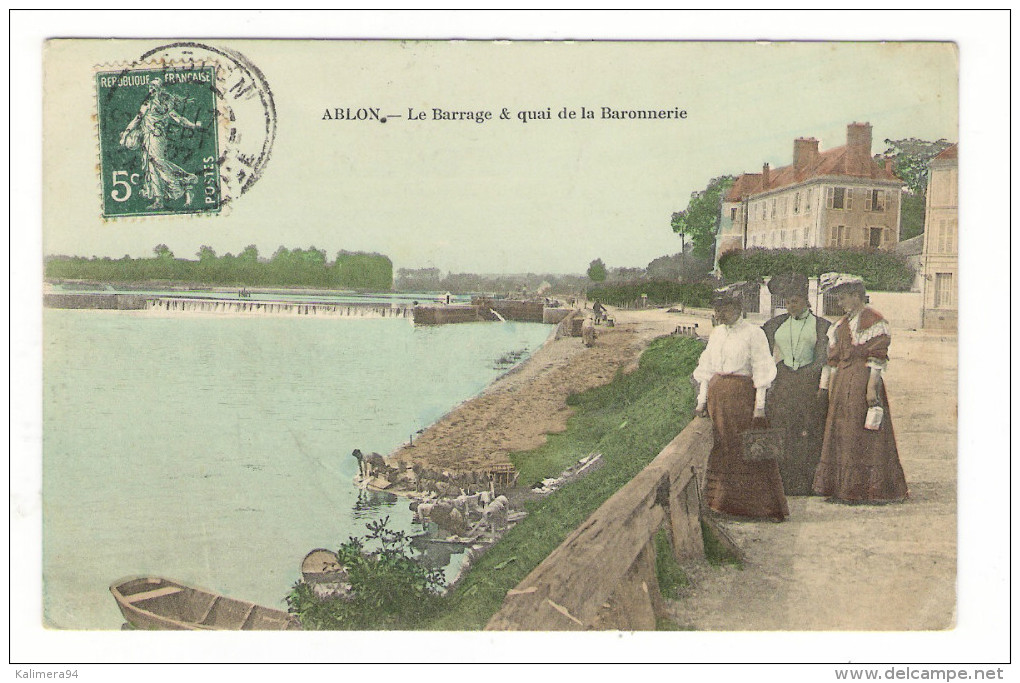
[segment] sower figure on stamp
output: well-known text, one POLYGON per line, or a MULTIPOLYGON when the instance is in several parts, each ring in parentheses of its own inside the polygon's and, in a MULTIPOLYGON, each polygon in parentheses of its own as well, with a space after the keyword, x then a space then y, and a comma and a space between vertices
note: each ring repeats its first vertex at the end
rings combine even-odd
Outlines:
POLYGON ((192 122, 178 113, 176 109, 188 101, 163 89, 161 80, 157 78, 150 83, 149 92, 136 115, 121 134, 119 142, 124 147, 142 150, 143 187, 140 194, 153 202, 147 208, 154 209, 164 208, 164 199, 175 200, 185 195, 187 207, 192 204, 194 187, 199 178, 169 160, 168 137, 172 123, 191 129, 201 128, 201 121, 192 122))
POLYGON ((846 314, 828 330, 828 363, 821 376, 819 394, 828 393, 829 407, 821 458, 813 483, 814 492, 837 501, 864 503, 892 502, 906 499, 908 491, 897 449, 890 410, 882 376, 887 363, 891 337, 889 324, 877 311, 865 305, 865 290, 862 279, 856 276, 827 273, 819 280, 822 290, 833 293, 846 314))
POLYGON ((786 495, 811 495, 814 476, 820 457, 826 419, 827 402, 817 397, 820 376, 827 359, 829 321, 812 313, 808 300, 808 278, 802 274, 788 273, 774 276, 767 285, 771 293, 785 300, 787 312, 771 319, 762 326, 777 364, 777 375, 769 392, 766 412, 770 427, 784 429, 785 458, 779 464, 786 495))
POLYGON ((693 376, 700 388, 697 409, 698 414, 710 416, 713 422, 713 445, 708 462, 705 484, 705 501, 708 507, 718 512, 753 518, 770 518, 781 522, 789 513, 778 466, 775 460, 744 460, 742 434, 756 423, 764 423, 766 391, 776 376, 776 368, 764 332, 743 320, 741 302, 724 291, 714 302, 715 314, 720 324, 714 328, 693 376))

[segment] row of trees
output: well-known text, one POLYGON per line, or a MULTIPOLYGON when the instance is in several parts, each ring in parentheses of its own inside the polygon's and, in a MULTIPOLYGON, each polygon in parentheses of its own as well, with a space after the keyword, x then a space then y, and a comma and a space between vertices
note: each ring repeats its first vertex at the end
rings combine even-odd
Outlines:
POLYGON ((134 284, 158 281, 185 284, 208 284, 243 287, 274 286, 296 286, 335 289, 390 290, 393 285, 392 263, 388 257, 375 253, 340 251, 332 262, 328 260, 325 250, 314 247, 289 249, 281 245, 269 259, 260 258, 257 247, 251 244, 236 255, 229 253, 219 257, 209 245, 202 245, 196 254, 198 260, 178 259, 166 244, 160 244, 153 249, 154 258, 133 258, 126 255, 120 259, 56 256, 47 258, 44 269, 45 276, 52 279, 79 280, 134 284))

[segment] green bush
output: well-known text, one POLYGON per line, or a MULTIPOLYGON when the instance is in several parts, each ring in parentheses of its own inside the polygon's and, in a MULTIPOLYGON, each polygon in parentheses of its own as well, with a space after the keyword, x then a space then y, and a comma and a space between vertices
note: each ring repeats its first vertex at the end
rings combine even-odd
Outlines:
POLYGON ((619 307, 630 307, 645 294, 649 305, 658 306, 677 304, 696 307, 707 307, 711 304, 712 286, 705 283, 682 283, 666 280, 648 280, 637 282, 604 285, 589 288, 587 296, 590 300, 619 307))
POLYGON ((318 597, 307 583, 297 582, 287 597, 288 611, 298 616, 305 630, 419 629, 423 621, 435 613, 442 599, 439 593, 443 585, 442 571, 427 566, 414 557, 409 537, 403 532, 388 530, 388 518, 367 524, 369 532, 365 538, 352 537, 341 546, 337 554, 340 564, 346 568, 351 589, 350 595, 323 599, 318 597), (368 551, 366 541, 375 541, 379 546, 378 550, 368 551))
POLYGON ((808 277, 817 277, 826 272, 850 273, 863 277, 867 289, 878 291, 909 291, 916 274, 905 257, 894 252, 869 249, 780 249, 776 250, 750 249, 751 250, 730 252, 720 257, 719 266, 725 280, 729 282, 755 280, 786 272, 800 273, 808 277))

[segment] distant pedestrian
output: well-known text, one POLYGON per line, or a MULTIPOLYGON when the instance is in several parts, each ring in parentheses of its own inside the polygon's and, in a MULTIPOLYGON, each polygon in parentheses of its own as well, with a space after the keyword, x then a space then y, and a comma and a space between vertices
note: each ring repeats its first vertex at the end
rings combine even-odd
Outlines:
POLYGON ((865 305, 866 292, 861 277, 830 273, 822 276, 820 284, 824 291, 833 292, 846 315, 829 328, 827 364, 821 375, 819 395, 828 394, 828 414, 820 463, 812 486, 816 493, 843 502, 874 503, 898 501, 908 498, 908 490, 896 445, 891 412, 883 380, 891 339, 890 326, 880 313, 865 305), (881 421, 875 424, 872 408, 881 409, 881 421))
POLYGON ((739 300, 725 293, 717 297, 714 303, 715 314, 720 323, 711 333, 693 376, 699 387, 697 414, 711 417, 713 424, 713 445, 709 457, 705 481, 705 502, 708 507, 719 512, 751 518, 769 518, 780 521, 790 516, 777 463, 773 460, 744 460, 742 434, 753 426, 764 422, 767 390, 776 376, 776 369, 765 334, 759 327, 747 323, 742 316, 742 306, 739 300))

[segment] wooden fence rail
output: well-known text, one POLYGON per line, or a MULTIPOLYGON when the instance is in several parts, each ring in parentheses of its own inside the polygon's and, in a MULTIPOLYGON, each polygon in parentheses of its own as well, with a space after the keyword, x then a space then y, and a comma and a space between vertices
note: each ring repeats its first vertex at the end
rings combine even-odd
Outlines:
POLYGON ((489 621, 485 630, 654 630, 657 617, 665 615, 655 572, 655 536, 660 529, 668 530, 677 562, 704 555, 700 521, 699 475, 704 470, 712 443, 712 424, 707 418, 696 418, 641 472, 599 508, 513 590, 509 591, 500 610, 489 621))

